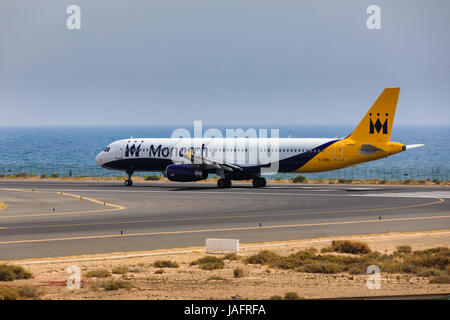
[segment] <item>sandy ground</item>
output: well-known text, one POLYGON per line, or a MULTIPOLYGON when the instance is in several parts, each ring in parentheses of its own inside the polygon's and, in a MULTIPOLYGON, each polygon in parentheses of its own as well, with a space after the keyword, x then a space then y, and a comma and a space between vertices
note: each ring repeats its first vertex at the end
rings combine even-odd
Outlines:
MULTIPOLYGON (((287 292, 295 292, 300 296, 306 298, 320 298, 439 293, 450 293, 450 284, 430 284, 428 278, 407 275, 381 274, 381 290, 369 290, 366 285, 367 275, 336 274, 332 275, 303 273, 269 268, 265 266, 245 264, 240 261, 225 261, 225 267, 220 270, 208 271, 202 270, 197 266, 189 266, 190 262, 205 256, 203 247, 140 252, 117 253, 70 257, 52 258, 51 261, 64 260, 68 262, 43 262, 51 259, 11 261, 6 263, 20 263, 34 274, 34 279, 20 280, 0 284, 18 287, 26 285, 36 286, 41 291, 43 299, 230 299, 236 296, 246 299, 268 299, 274 295, 282 296, 287 292), (136 288, 105 291, 97 286, 103 279, 82 277, 81 290, 69 290, 66 286, 67 274, 66 269, 72 265, 77 265, 83 273, 90 270, 105 269, 110 271, 116 266, 127 266, 130 271, 123 275, 113 275, 112 279, 128 280, 134 284, 136 288), (180 268, 165 268, 163 274, 156 274, 152 263, 156 260, 170 260, 180 263, 180 268), (244 278, 235 278, 232 271, 237 267, 244 269, 244 278), (116 259, 124 255, 148 255, 144 256, 116 259), (93 261, 79 261, 84 259, 101 259, 93 261), (66 260, 79 260, 70 262, 66 260)), ((367 242, 373 250, 385 253, 392 253, 397 245, 409 245, 415 250, 441 246, 450 246, 450 230, 424 232, 395 233, 319 238, 291 241, 250 244, 241 244, 240 256, 247 256, 265 249, 286 255, 310 247, 321 248, 329 245, 332 239, 353 239, 367 242)), ((216 253, 217 257, 223 257, 221 253, 216 253)))

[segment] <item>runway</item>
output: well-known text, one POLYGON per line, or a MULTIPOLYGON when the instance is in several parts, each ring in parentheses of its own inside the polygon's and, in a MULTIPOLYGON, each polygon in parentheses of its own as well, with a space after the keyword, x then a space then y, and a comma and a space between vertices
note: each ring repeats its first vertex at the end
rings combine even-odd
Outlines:
POLYGON ((121 181, 93 182, 30 180, 1 180, 0 185, 0 201, 7 205, 0 212, 0 260, 62 256, 85 254, 202 246, 207 237, 236 238, 242 243, 297 239, 323 236, 360 234, 394 231, 412 231, 442 229, 450 229, 450 191, 449 187, 403 186, 322 185, 270 184, 266 188, 255 189, 248 183, 235 183, 232 189, 217 189, 215 183, 189 183, 137 182, 131 187, 124 187, 121 181))

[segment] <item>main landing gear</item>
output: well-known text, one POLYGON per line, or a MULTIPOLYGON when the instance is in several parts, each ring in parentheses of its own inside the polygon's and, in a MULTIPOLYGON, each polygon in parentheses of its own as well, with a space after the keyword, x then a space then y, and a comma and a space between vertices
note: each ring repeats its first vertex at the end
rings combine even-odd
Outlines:
POLYGON ((132 186, 133 182, 131 178, 134 172, 133 170, 130 170, 126 171, 126 172, 128 176, 127 180, 124 181, 124 185, 127 186, 132 186))
POLYGON ((217 183, 218 188, 231 188, 232 184, 231 180, 226 178, 222 178, 218 180, 217 183))
POLYGON ((256 188, 262 187, 266 186, 266 179, 262 177, 255 177, 252 182, 253 186, 256 188))

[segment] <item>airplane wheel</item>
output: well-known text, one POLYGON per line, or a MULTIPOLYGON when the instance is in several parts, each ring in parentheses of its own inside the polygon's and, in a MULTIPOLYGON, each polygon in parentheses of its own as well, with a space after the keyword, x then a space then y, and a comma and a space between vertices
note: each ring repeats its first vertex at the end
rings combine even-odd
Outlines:
POLYGON ((217 182, 218 189, 219 188, 224 188, 226 187, 226 183, 225 179, 219 179, 217 182))
POLYGON ((260 179, 261 183, 261 187, 265 187, 267 182, 265 178, 261 177, 260 179))
POLYGON ((131 179, 127 179, 127 181, 126 179, 124 183, 125 185, 126 186, 132 186, 133 183, 131 179))
POLYGON ((226 188, 231 188, 232 187, 232 183, 230 179, 225 179, 226 184, 226 188))
POLYGON ((266 184, 267 182, 265 178, 259 177, 255 177, 252 182, 253 186, 256 188, 262 187, 266 186, 266 184))

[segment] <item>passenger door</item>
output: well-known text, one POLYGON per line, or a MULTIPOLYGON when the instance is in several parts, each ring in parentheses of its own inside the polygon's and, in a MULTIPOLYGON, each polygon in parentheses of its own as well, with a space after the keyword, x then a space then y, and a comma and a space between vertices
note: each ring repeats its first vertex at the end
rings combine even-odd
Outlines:
POLYGON ((343 141, 339 141, 335 143, 334 152, 334 160, 337 161, 343 161, 344 159, 344 143, 343 141))
POLYGON ((118 159, 123 159, 124 157, 124 153, 125 147, 120 145, 117 145, 115 151, 115 158, 118 159))

